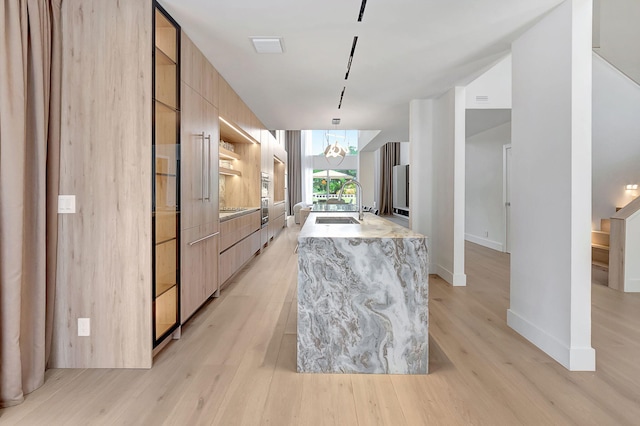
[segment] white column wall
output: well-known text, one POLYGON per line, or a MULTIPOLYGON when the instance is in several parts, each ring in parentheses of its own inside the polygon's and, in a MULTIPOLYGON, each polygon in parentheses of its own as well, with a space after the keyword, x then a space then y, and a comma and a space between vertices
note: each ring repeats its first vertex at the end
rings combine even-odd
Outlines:
POLYGON ((411 229, 428 237, 429 260, 430 264, 429 271, 433 273, 433 254, 436 250, 434 236, 432 230, 433 214, 432 210, 433 202, 433 163, 432 159, 433 141, 433 107, 434 101, 430 99, 412 100, 410 104, 410 141, 409 145, 410 183, 410 208, 409 225, 411 229))
POLYGON ((417 100, 411 101, 410 140, 411 157, 410 178, 410 197, 411 209, 410 222, 412 229, 430 237, 430 270, 455 286, 466 286, 466 277, 464 273, 464 163, 465 133, 464 129, 465 105, 464 88, 455 87, 434 101, 417 100))
POLYGON ((573 370, 595 370, 595 353, 591 345, 591 288, 590 271, 591 172, 591 0, 566 0, 512 44, 513 67, 512 155, 513 161, 511 295, 508 324, 568 369, 573 370))
POLYGON ((453 280, 450 282, 455 286, 466 286, 466 276, 464 272, 465 260, 465 190, 466 136, 466 89, 463 87, 454 87, 454 94, 454 177, 453 188, 454 194, 453 251, 453 280))

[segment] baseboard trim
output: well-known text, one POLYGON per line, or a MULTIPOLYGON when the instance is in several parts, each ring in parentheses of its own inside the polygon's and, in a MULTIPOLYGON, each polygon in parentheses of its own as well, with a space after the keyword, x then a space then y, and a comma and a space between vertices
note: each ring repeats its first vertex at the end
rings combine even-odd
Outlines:
POLYGON ((497 251, 504 252, 504 247, 503 243, 487 239, 470 234, 465 234, 465 240, 485 247, 492 249, 497 251))
POLYGON ((640 279, 627 279, 629 280, 625 280, 624 287, 624 292, 629 293, 636 293, 640 292, 640 279))
POLYGON ((443 279, 453 286, 466 286, 466 274, 455 274, 450 271, 446 268, 440 265, 435 265, 436 274, 438 275, 443 279))
POLYGON ((591 347, 568 347, 553 336, 550 335, 526 319, 509 309, 507 312, 507 324, 513 329, 552 358, 570 371, 595 371, 595 350, 591 347))

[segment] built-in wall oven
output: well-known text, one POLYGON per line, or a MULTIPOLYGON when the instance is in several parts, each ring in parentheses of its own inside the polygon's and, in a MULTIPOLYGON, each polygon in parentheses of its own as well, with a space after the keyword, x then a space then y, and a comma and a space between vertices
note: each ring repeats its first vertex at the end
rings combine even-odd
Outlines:
POLYGON ((261 222, 263 227, 267 225, 269 220, 269 184, 270 182, 268 173, 262 173, 261 182, 261 218, 262 216, 261 222))

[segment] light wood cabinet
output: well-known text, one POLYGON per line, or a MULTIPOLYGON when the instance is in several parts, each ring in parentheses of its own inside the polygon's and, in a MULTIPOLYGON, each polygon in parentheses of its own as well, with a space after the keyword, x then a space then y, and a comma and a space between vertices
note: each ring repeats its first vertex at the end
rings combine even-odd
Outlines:
POLYGON ((286 216, 285 215, 285 202, 276 202, 270 211, 268 228, 269 230, 269 239, 273 238, 284 228, 286 216))
POLYGON ((249 260, 259 251, 262 245, 260 228, 261 224, 261 211, 256 211, 251 213, 223 221, 220 226, 220 253, 219 281, 222 285, 234 274, 249 260))
POLYGON ((273 160, 273 193, 274 203, 285 202, 285 190, 286 184, 285 180, 286 172, 286 152, 282 153, 278 152, 277 155, 279 156, 274 155, 273 160))
POLYGON ((183 34, 182 45, 183 72, 184 78, 181 83, 182 109, 181 130, 182 140, 181 193, 182 207, 181 280, 181 323, 187 321, 199 307, 218 290, 219 232, 219 200, 218 179, 219 167, 218 156, 219 126, 218 111, 213 102, 217 102, 217 72, 192 42, 183 34))
POLYGON ((247 214, 221 222, 220 227, 221 242, 220 245, 220 251, 224 251, 244 238, 256 231, 260 229, 261 223, 260 211, 256 211, 251 213, 247 214))
MULTIPOLYGON (((272 219, 270 218, 268 226, 269 235, 269 239, 275 238, 283 229, 285 225, 285 214, 280 214, 282 215, 277 216, 272 219)), ((280 204, 283 205, 285 204, 280 204)))
POLYGON ((195 227, 182 232, 182 282, 181 305, 181 323, 186 322, 206 300, 217 292, 218 286, 219 233, 212 224, 195 227))
POLYGON ((270 240, 276 236, 284 227, 286 220, 286 174, 287 154, 283 146, 279 145, 275 137, 268 130, 262 130, 261 136, 262 154, 262 158, 261 165, 263 172, 268 174, 270 179, 269 188, 269 217, 267 239, 270 240))
POLYGON ((205 99, 215 107, 218 108, 219 106, 219 76, 217 71, 210 62, 209 64, 205 57, 202 64, 203 69, 202 84, 202 94, 205 99))
MULTIPOLYGON (((76 214, 59 215, 57 281, 50 368, 150 368, 152 364, 153 334, 154 239, 173 239, 174 213, 156 215, 156 237, 153 233, 154 196, 151 189, 155 180, 152 140, 154 131, 153 120, 154 19, 153 2, 136 0, 121 2, 98 0, 66 0, 61 4, 62 32, 62 61, 66 68, 61 77, 62 93, 61 102, 60 193, 76 195, 76 214), (89 318, 91 336, 79 337, 77 331, 77 318, 89 318)), ((160 161, 156 171, 172 172, 167 163, 160 161)), ((169 204, 173 193, 162 191, 167 197, 161 203, 169 204)), ((171 179, 159 179, 163 185, 171 179)), ((164 312, 174 311, 170 305, 164 312)))
POLYGON ((220 254, 220 281, 223 287, 230 277, 231 277, 248 261, 260 250, 261 246, 260 235, 260 231, 258 230, 220 254))
POLYGON ((187 229, 204 224, 217 221, 219 204, 218 195, 218 142, 219 135, 217 109, 191 88, 183 82, 182 86, 182 121, 181 126, 182 142, 182 162, 181 169, 182 184, 181 189, 182 217, 182 228, 187 229))

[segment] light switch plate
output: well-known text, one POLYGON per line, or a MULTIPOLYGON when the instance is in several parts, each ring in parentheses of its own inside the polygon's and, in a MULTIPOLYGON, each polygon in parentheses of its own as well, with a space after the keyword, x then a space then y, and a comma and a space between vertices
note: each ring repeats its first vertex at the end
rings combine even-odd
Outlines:
POLYGON ((90 318, 78 318, 78 336, 84 337, 89 336, 90 336, 90 318))
POLYGON ((76 213, 76 202, 75 195, 58 195, 58 214, 69 214, 76 213))

